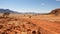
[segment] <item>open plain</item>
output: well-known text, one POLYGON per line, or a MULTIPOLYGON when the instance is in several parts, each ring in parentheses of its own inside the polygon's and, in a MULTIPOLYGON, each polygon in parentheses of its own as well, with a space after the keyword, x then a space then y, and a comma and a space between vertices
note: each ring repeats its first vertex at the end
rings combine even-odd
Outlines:
POLYGON ((60 34, 60 13, 57 17, 55 14, 42 14, 44 15, 38 14, 5 14, 7 13, 3 14, 5 13, 0 13, 0 34, 60 34))

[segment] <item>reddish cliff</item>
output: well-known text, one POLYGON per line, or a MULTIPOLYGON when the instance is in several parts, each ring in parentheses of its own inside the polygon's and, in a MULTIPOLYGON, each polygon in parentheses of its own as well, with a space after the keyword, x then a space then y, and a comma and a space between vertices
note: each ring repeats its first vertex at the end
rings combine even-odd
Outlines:
POLYGON ((60 14, 60 8, 53 10, 49 13, 51 14, 58 15, 60 14))

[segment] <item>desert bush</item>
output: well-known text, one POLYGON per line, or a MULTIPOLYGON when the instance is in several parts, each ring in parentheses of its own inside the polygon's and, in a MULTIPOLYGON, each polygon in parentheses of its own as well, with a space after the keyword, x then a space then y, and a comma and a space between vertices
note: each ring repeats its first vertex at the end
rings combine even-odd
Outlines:
POLYGON ((10 13, 3 13, 3 17, 8 17, 10 13))
POLYGON ((28 17, 31 18, 31 16, 28 17))
POLYGON ((36 32, 39 34, 41 34, 41 32, 39 31, 36 32))
POLYGON ((27 31, 31 31, 31 29, 27 29, 27 31))
POLYGON ((29 24, 31 24, 31 22, 26 23, 29 24))
POLYGON ((1 19, 4 17, 0 16, 0 20, 1 19))
POLYGON ((0 25, 0 29, 3 28, 3 25, 0 25))
POLYGON ((36 31, 32 31, 32 34, 36 34, 36 31))

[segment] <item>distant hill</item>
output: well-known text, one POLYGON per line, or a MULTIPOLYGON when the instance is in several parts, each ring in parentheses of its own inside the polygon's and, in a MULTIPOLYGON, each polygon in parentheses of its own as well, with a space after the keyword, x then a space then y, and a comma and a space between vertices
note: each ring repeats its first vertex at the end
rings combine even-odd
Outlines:
POLYGON ((51 14, 58 15, 60 14, 60 8, 53 10, 49 13, 51 14))
POLYGON ((13 11, 8 9, 0 9, 0 13, 14 13, 25 14, 36 14, 38 13, 30 12, 25 12, 25 13, 13 11))
POLYGON ((60 8, 53 10, 49 13, 40 13, 32 12, 28 12, 22 13, 21 11, 21 13, 14 11, 7 9, 0 9, 0 13, 14 13, 25 14, 43 14, 41 15, 49 14, 47 15, 52 14, 56 15, 60 14, 60 8))
POLYGON ((8 9, 0 9, 0 13, 19 13, 8 9))

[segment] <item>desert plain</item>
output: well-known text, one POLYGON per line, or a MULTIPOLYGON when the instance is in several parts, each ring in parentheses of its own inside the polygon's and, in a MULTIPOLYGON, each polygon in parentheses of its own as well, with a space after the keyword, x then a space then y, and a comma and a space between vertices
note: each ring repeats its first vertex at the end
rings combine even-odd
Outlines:
POLYGON ((6 14, 7 13, 3 14, 5 13, 0 13, 0 34, 60 34, 60 9, 54 9, 56 10, 52 10, 50 13, 42 14, 18 14, 14 13, 6 14))

